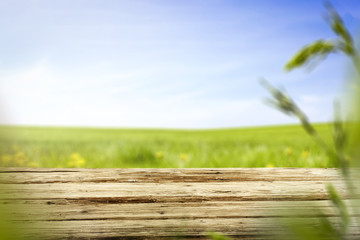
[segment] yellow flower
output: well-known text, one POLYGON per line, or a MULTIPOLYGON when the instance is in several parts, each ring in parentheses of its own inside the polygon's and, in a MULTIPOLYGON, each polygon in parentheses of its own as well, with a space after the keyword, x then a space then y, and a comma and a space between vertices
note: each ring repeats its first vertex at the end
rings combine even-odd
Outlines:
POLYGON ((181 154, 180 155, 180 159, 184 161, 187 161, 188 159, 188 155, 183 153, 181 154))
POLYGON ((83 158, 79 158, 78 160, 77 158, 76 164, 79 166, 83 166, 85 163, 85 159, 83 158))
POLYGON ((81 157, 80 154, 76 153, 72 153, 70 157, 72 159, 77 159, 81 157))
POLYGON ((301 155, 304 159, 305 158, 309 157, 310 153, 308 150, 304 150, 301 155))
POLYGON ((274 165, 270 163, 266 165, 266 168, 274 168, 274 165))
POLYGON ((165 156, 164 155, 162 151, 157 151, 159 152, 156 152, 155 156, 156 154, 156 158, 161 159, 165 156))
POLYGON ((29 161, 28 160, 24 153, 22 152, 18 152, 13 155, 13 159, 14 163, 18 166, 22 166, 27 165, 25 164, 29 161))
POLYGON ((70 159, 68 163, 68 166, 71 167, 81 167, 85 165, 85 160, 81 155, 77 153, 74 153, 70 155, 70 159))

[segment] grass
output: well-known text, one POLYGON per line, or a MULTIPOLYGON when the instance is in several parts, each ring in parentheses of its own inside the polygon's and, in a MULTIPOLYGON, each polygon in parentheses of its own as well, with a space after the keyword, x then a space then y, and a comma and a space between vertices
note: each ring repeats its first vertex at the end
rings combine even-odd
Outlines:
MULTIPOLYGON (((58 167, 113 168, 111 167, 130 168, 136 167, 145 168, 149 167, 160 168, 174 168, 183 167, 187 168, 220 167, 333 167, 332 163, 327 159, 325 152, 315 144, 299 125, 288 125, 282 126, 205 130, 172 130, 150 129, 111 129, 89 128, 61 128, 39 127, 24 127, 4 126, 0 127, 0 166, 58 167)), ((327 142, 331 141, 332 128, 330 124, 323 123, 314 125, 327 142)))

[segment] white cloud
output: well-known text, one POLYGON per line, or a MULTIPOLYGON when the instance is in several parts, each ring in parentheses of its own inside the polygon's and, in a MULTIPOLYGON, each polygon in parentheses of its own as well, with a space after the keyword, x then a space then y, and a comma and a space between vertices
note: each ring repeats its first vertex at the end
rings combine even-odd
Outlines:
MULTIPOLYGON (((147 73, 130 72, 121 74, 114 74, 73 76, 69 73, 58 74, 49 63, 40 62, 31 68, 21 70, 17 69, 0 76, 2 103, 7 117, 1 122, 7 124, 47 125, 86 126, 144 127, 187 128, 209 128, 224 127, 247 126, 288 123, 296 123, 296 120, 268 107, 260 99, 253 98, 209 98, 209 92, 216 91, 211 86, 174 91, 190 82, 174 82, 159 86, 150 84, 144 87, 144 77, 147 73)), ((321 97, 310 95, 303 95, 300 102, 315 120, 323 121, 327 111, 323 107, 321 97)), ((265 90, 263 96, 267 96, 265 90)))

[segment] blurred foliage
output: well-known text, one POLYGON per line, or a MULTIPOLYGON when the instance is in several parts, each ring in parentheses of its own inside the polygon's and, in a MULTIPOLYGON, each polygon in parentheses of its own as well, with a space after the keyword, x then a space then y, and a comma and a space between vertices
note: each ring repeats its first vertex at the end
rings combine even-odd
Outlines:
MULTIPOLYGON (((288 96, 283 97, 283 93, 267 84, 265 86, 273 96, 276 106, 284 112, 290 113, 298 118, 306 131, 310 134, 317 143, 326 150, 330 159, 334 159, 336 166, 340 168, 342 175, 347 187, 347 191, 351 199, 356 199, 357 195, 357 190, 354 184, 355 179, 350 176, 349 165, 350 158, 357 162, 359 155, 347 153, 351 148, 347 147, 349 132, 345 129, 341 116, 340 104, 336 101, 334 107, 335 117, 333 127, 333 146, 327 144, 320 136, 310 122, 308 122, 305 115, 288 96)), ((358 62, 359 56, 355 48, 352 37, 346 28, 340 16, 328 2, 326 5, 328 12, 327 21, 333 31, 339 38, 329 41, 323 40, 319 40, 301 49, 285 66, 285 70, 291 70, 295 68, 303 66, 316 57, 323 57, 334 52, 341 52, 350 57, 358 74, 360 74, 360 70, 358 62)), ((347 206, 340 195, 331 183, 327 187, 329 198, 340 217, 337 223, 331 222, 328 218, 324 217, 320 218, 321 223, 319 228, 310 230, 303 225, 296 221, 287 226, 291 237, 287 236, 287 238, 306 239, 351 239, 350 225, 359 223, 350 218, 351 213, 356 215, 357 210, 353 209, 357 207, 351 206, 347 206)), ((355 114, 355 118, 347 121, 352 128, 357 127, 353 133, 359 136, 359 118, 355 114)), ((356 97, 352 99, 350 109, 354 108, 358 108, 358 93, 356 97)), ((358 149, 359 143, 359 137, 354 137, 352 149, 358 149)), ((359 80, 351 83, 358 88, 360 84, 359 80)), ((355 201, 349 201, 349 205, 355 201)))
POLYGON ((295 68, 300 67, 307 63, 310 60, 315 58, 316 57, 325 57, 330 53, 337 51, 337 45, 332 42, 323 40, 319 40, 311 44, 306 46, 302 49, 286 64, 285 69, 289 71, 295 68))
POLYGON ((326 19, 329 25, 333 31, 338 37, 337 39, 329 40, 318 40, 313 43, 308 45, 304 47, 284 66, 287 71, 293 70, 294 68, 301 67, 308 63, 309 61, 319 57, 322 59, 331 53, 338 52, 342 52, 349 56, 354 57, 356 53, 354 45, 353 40, 349 32, 346 28, 340 16, 331 5, 329 2, 325 4, 328 10, 328 14, 326 15, 326 19))
POLYGON ((335 102, 334 107, 335 117, 333 125, 333 145, 325 142, 313 125, 308 120, 305 114, 295 103, 292 98, 279 89, 275 88, 264 79, 259 82, 270 92, 273 98, 267 101, 273 106, 286 114, 294 116, 298 118, 306 132, 313 138, 316 143, 326 151, 329 159, 332 159, 336 167, 340 168, 349 199, 346 203, 336 189, 332 184, 327 184, 327 191, 330 200, 339 217, 335 221, 331 220, 322 213, 319 214, 318 223, 316 228, 310 226, 310 224, 302 219, 296 219, 296 215, 288 223, 281 223, 284 227, 284 231, 275 239, 320 240, 318 239, 329 240, 327 239, 340 240, 353 239, 354 237, 351 227, 360 228, 359 201, 359 193, 356 184, 359 180, 359 174, 354 171, 350 171, 350 165, 359 167, 360 153, 359 142, 360 144, 360 113, 358 108, 360 101, 360 57, 355 47, 353 39, 336 10, 332 7, 330 3, 326 3, 327 12, 326 19, 330 27, 338 38, 331 40, 318 40, 311 44, 304 46, 285 66, 285 70, 289 71, 307 64, 315 59, 324 59, 329 53, 341 52, 351 59, 355 68, 355 76, 350 82, 355 90, 352 91, 349 109, 351 112, 351 118, 344 123, 341 116, 340 104, 335 102))

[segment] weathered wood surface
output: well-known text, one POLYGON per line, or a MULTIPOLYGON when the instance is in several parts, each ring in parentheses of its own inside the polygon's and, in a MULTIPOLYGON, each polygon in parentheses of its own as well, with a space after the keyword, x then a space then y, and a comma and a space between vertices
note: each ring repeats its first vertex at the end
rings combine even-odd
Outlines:
POLYGON ((260 169, 74 169, 2 168, 0 172, 0 205, 6 208, 10 221, 20 224, 22 230, 17 232, 18 236, 28 239, 154 239, 172 239, 180 236, 186 239, 205 239, 208 231, 220 232, 238 239, 265 239, 266 234, 280 229, 278 222, 294 215, 293 209, 297 210, 297 217, 306 218, 311 222, 318 216, 319 212, 314 210, 315 207, 336 220, 337 216, 328 200, 326 183, 332 182, 344 197, 346 195, 344 186, 336 169, 288 169, 284 168, 260 169))

